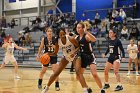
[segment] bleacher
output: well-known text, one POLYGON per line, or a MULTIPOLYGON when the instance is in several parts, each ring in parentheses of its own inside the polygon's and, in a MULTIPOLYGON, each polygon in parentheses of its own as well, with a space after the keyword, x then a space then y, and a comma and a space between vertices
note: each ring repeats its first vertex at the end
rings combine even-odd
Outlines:
MULTIPOLYGON (((29 49, 27 51, 15 50, 14 54, 16 58, 19 65, 20 66, 25 67, 23 66, 30 67, 41 67, 41 63, 36 61, 36 57, 38 50, 38 48, 40 44, 40 37, 44 34, 39 34, 42 32, 35 32, 31 33, 32 37, 37 41, 33 43, 34 46, 33 47, 27 46, 25 46, 29 49)), ((102 58, 101 54, 104 53, 105 53, 105 52, 107 48, 107 40, 104 38, 97 38, 97 40, 94 47, 93 47, 96 58, 97 64, 97 69, 104 69, 106 60, 108 59, 106 58, 102 58)), ((121 63, 121 68, 119 69, 123 70, 127 70, 128 62, 128 55, 126 51, 127 46, 129 43, 129 41, 122 41, 122 43, 126 53, 126 59, 125 61, 121 63)), ((0 50, 0 61, 1 63, 4 56, 4 51, 1 47, 0 50)), ((58 61, 59 63, 62 56, 62 51, 60 50, 58 54, 58 61)), ((70 62, 69 65, 65 68, 70 68, 70 64, 71 64, 70 62)), ((12 65, 7 65, 10 66, 12 65)))

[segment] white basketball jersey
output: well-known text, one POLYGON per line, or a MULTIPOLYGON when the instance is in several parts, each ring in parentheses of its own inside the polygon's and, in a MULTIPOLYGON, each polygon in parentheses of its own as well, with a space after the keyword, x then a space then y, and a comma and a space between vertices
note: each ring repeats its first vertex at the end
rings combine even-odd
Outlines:
POLYGON ((61 40, 60 38, 58 42, 60 47, 62 48, 63 54, 68 61, 73 61, 76 55, 76 53, 74 57, 69 56, 72 54, 74 54, 75 49, 76 49, 74 45, 70 42, 68 36, 66 34, 66 44, 64 45, 61 40))
POLYGON ((129 45, 127 46, 127 50, 130 51, 129 56, 129 57, 134 58, 138 57, 137 56, 137 53, 134 51, 138 50, 138 48, 136 44, 132 45, 134 46, 129 45))
POLYGON ((6 55, 13 55, 14 49, 14 43, 11 44, 13 45, 9 45, 9 43, 6 50, 6 55))

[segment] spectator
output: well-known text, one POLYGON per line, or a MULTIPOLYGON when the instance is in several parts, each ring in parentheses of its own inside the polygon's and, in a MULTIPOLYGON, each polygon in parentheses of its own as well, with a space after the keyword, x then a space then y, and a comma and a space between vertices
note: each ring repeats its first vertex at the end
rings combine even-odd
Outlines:
POLYGON ((32 47, 31 42, 32 42, 32 38, 29 32, 25 34, 25 41, 26 45, 32 47))
POLYGON ((1 48, 3 41, 3 39, 0 35, 0 46, 1 48))
POLYGON ((111 29, 115 27, 117 27, 117 25, 114 20, 113 18, 110 23, 110 29, 111 29))
POLYGON ((3 31, 2 30, 1 37, 3 38, 7 37, 6 36, 5 32, 3 31))
POLYGON ((101 23, 100 16, 98 12, 96 12, 95 19, 95 23, 96 25, 100 23, 101 23))
POLYGON ((1 27, 6 28, 6 21, 5 17, 2 17, 1 22, 1 27))
POLYGON ((17 24, 15 24, 15 20, 14 17, 11 21, 11 26, 10 24, 11 28, 15 28, 13 27, 17 24))
POLYGON ((118 14, 118 11, 117 10, 113 10, 112 15, 112 19, 115 19, 118 14))
POLYGON ((126 38, 127 40, 128 34, 128 30, 126 26, 124 24, 122 31, 121 29, 121 33, 120 40, 123 36, 125 41, 126 38))
POLYGON ((107 29, 106 22, 104 20, 101 24, 101 32, 100 30, 101 37, 105 37, 106 35, 106 27, 107 29))
POLYGON ((132 29, 130 33, 129 40, 132 39, 138 39, 139 33, 139 31, 136 24, 134 24, 132 29))
POLYGON ((123 22, 123 18, 118 14, 115 19, 115 23, 116 22, 120 24, 124 23, 123 22))
POLYGON ((99 33, 99 29, 96 24, 95 24, 92 29, 91 32, 93 35, 97 37, 98 33, 99 33))
POLYGON ((110 22, 112 18, 112 14, 111 10, 108 10, 107 15, 108 20, 109 18, 109 22, 110 22))
POLYGON ((25 37, 23 33, 19 33, 18 40, 18 45, 20 46, 24 46, 25 44, 25 37))
POLYGON ((120 10, 119 16, 123 17, 121 18, 124 19, 126 18, 126 14, 123 9, 120 9, 120 10))

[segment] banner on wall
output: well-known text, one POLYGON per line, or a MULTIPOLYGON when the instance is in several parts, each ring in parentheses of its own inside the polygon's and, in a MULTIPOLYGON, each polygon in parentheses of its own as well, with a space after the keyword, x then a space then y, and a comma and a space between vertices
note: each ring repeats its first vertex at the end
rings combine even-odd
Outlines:
POLYGON ((9 0, 9 4, 10 3, 16 2, 16 0, 9 0))
POLYGON ((21 1, 27 1, 25 0, 18 0, 21 1))

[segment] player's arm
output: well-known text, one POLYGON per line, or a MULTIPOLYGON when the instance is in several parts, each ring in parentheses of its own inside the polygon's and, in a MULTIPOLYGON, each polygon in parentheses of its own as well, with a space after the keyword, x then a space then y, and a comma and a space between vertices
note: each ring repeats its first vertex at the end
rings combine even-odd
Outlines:
POLYGON ((138 48, 136 44, 136 48, 135 53, 138 53, 138 48))
POLYGON ((2 48, 5 48, 6 50, 8 43, 4 43, 2 46, 2 48))
POLYGON ((86 35, 86 37, 85 37, 87 41, 91 42, 95 42, 96 41, 96 37, 89 32, 87 31, 85 31, 86 35))
POLYGON ((122 58, 125 58, 125 52, 122 44, 120 40, 118 41, 119 45, 118 43, 120 49, 122 53, 122 58))
POLYGON ((17 49, 22 50, 27 50, 27 48, 25 48, 21 47, 14 43, 14 47, 17 49))
POLYGON ((42 38, 38 51, 38 55, 36 56, 40 56, 41 52, 44 47, 44 38, 42 38))
POLYGON ((80 47, 78 41, 75 39, 71 37, 69 37, 70 42, 77 48, 75 49, 74 54, 75 54, 79 51, 80 47))
POLYGON ((127 49, 128 55, 130 52, 129 45, 128 44, 127 49))
POLYGON ((104 59, 109 52, 109 47, 108 47, 105 53, 102 54, 102 56, 104 59))

